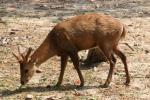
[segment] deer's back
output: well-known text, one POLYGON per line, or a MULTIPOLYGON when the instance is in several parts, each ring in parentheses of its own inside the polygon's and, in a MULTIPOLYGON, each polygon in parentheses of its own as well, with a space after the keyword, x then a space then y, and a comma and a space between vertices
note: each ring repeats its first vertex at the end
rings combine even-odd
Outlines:
MULTIPOLYGON (((56 37, 60 44, 61 42, 64 46, 66 42, 70 42, 70 44, 72 44, 76 46, 79 50, 87 49, 97 45, 97 43, 101 43, 101 44, 109 42, 114 43, 119 41, 121 34, 123 25, 117 20, 109 16, 101 14, 87 14, 83 15, 80 15, 69 19, 58 24, 54 27, 53 32, 54 33, 56 37)), ((68 45, 67 43, 66 45, 68 45)))

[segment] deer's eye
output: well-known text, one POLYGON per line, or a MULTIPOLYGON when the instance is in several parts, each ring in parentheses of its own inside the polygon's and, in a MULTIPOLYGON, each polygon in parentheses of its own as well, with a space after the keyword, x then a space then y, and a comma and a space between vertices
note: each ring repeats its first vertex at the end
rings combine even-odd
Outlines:
POLYGON ((25 70, 25 73, 28 73, 28 70, 25 70))

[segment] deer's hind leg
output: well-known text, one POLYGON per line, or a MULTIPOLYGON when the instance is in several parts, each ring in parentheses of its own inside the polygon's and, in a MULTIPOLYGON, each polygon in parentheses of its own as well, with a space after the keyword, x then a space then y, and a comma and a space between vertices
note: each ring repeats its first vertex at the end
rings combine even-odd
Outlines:
POLYGON ((124 84, 129 85, 130 81, 130 77, 128 69, 127 60, 127 59, 124 53, 121 51, 116 47, 114 49, 115 54, 119 56, 124 65, 124 67, 126 75, 126 83, 124 84))
POLYGON ((102 45, 104 46, 100 46, 100 48, 107 59, 110 65, 110 67, 108 75, 106 80, 103 86, 104 87, 108 87, 112 79, 112 77, 115 65, 116 61, 116 59, 113 54, 111 47, 107 47, 107 45, 102 45))

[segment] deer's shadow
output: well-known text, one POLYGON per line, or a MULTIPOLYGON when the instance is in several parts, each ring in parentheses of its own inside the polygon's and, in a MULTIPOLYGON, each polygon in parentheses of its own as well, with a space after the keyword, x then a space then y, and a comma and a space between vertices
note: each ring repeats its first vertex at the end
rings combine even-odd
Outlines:
POLYGON ((2 94, 3 97, 11 96, 12 95, 19 94, 23 92, 44 92, 59 91, 67 91, 76 89, 80 90, 84 90, 96 88, 100 88, 103 86, 84 86, 80 88, 76 88, 78 87, 75 85, 66 85, 64 86, 57 87, 55 86, 51 86, 48 88, 45 86, 30 87, 23 88, 12 90, 3 90, 1 94, 2 94))

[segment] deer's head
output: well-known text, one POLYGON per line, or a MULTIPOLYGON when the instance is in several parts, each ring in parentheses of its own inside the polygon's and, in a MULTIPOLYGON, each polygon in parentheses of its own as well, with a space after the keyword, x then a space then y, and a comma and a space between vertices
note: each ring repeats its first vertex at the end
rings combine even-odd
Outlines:
POLYGON ((32 49, 33 48, 28 48, 28 50, 26 52, 22 53, 20 52, 20 48, 18 47, 19 56, 17 56, 14 52, 13 54, 18 61, 18 62, 20 65, 20 73, 21 77, 20 75, 20 81, 22 85, 25 85, 31 78, 34 74, 35 72, 40 73, 40 69, 39 71, 34 65, 34 62, 30 57, 32 49))

